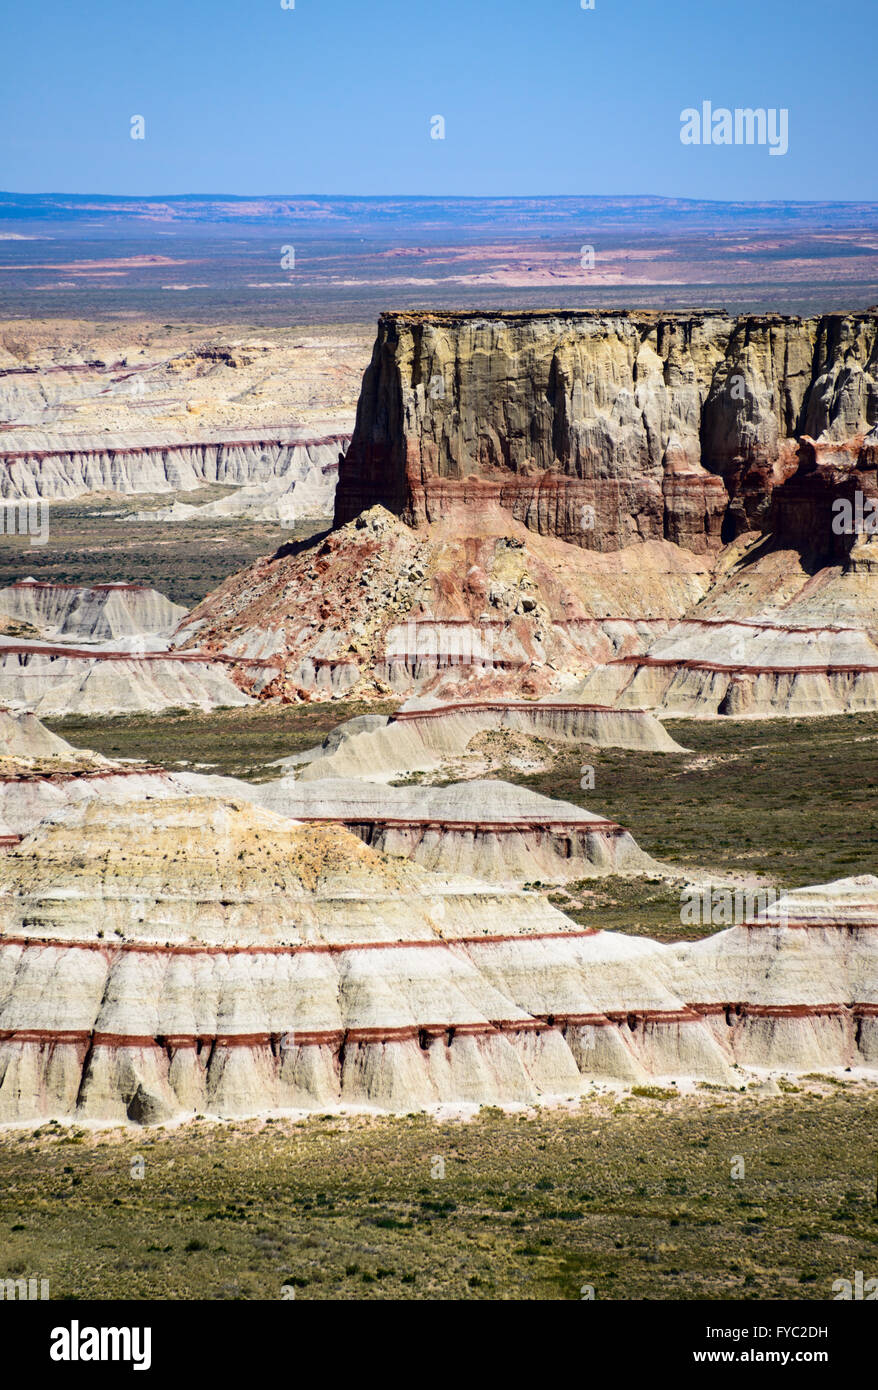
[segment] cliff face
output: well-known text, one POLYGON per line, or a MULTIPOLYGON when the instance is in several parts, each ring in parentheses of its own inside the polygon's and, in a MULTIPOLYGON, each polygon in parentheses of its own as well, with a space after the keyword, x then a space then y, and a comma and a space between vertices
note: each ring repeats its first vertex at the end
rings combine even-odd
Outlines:
POLYGON ((328 493, 340 453, 346 446, 349 436, 341 434, 311 439, 290 433, 284 438, 172 443, 157 440, 117 447, 95 444, 52 450, 38 449, 0 453, 0 499, 34 498, 67 499, 98 491, 113 491, 125 494, 191 491, 210 483, 239 486, 257 485, 267 487, 328 478, 325 489, 328 493))
POLYGON ((343 524, 377 501, 412 524, 435 520, 456 504, 498 502, 531 529, 598 551, 613 551, 633 542, 664 539, 700 553, 741 532, 769 525, 773 489, 813 465, 812 440, 830 443, 855 466, 865 458, 861 440, 878 419, 878 309, 810 320, 770 316, 732 318, 719 311, 562 313, 395 313, 382 315, 370 366, 365 374, 353 440, 340 469, 334 524, 343 524))

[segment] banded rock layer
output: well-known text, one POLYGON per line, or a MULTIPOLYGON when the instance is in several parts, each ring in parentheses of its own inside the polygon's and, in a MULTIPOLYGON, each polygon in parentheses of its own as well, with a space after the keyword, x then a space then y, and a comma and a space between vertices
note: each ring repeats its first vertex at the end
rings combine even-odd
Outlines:
POLYGON ((863 438, 878 421, 878 312, 827 315, 815 320, 769 315, 738 318, 710 310, 684 312, 388 313, 381 316, 370 368, 365 375, 352 442, 340 469, 335 515, 338 526, 377 502, 414 524, 435 519, 454 504, 477 508, 497 501, 530 528, 600 552, 618 550, 635 542, 664 539, 701 553, 742 531, 765 529, 773 490, 802 469, 814 471, 812 440, 830 446, 832 461, 863 468, 870 490, 875 486, 875 451, 863 447, 863 438))
POLYGON ((34 768, 24 763, 0 778, 0 819, 5 849, 33 831, 43 821, 59 821, 88 802, 115 808, 146 799, 232 798, 268 809, 289 819, 344 827, 387 856, 409 859, 438 873, 509 884, 540 880, 559 883, 607 873, 638 874, 660 867, 639 849, 629 832, 607 818, 574 805, 544 797, 502 781, 474 781, 442 787, 382 787, 348 778, 301 782, 285 776, 269 783, 251 784, 230 777, 107 764, 70 770, 76 750, 71 749, 56 773, 51 765, 34 768))
POLYGON ((246 705, 251 698, 237 686, 227 663, 195 654, 182 655, 160 651, 132 653, 121 648, 111 651, 56 645, 21 644, 0 646, 0 702, 16 711, 28 711, 44 716, 154 712, 177 707, 213 708, 246 705))
POLYGON ((572 881, 599 874, 636 874, 659 868, 637 845, 629 832, 613 821, 572 804, 555 800, 503 781, 477 779, 440 787, 381 787, 354 779, 298 780, 286 777, 251 788, 251 796, 262 806, 295 819, 341 823, 369 845, 387 855, 407 858, 434 872, 466 876, 492 882, 572 881))
MULTIPOLYGON (((297 489, 302 493, 302 516, 331 516, 339 456, 348 445, 349 435, 339 434, 315 438, 287 432, 274 438, 175 442, 156 437, 115 446, 102 442, 70 440, 66 447, 25 449, 0 453, 0 497, 9 500, 34 498, 69 499, 95 492, 116 492, 126 494, 190 491, 215 483, 250 489, 252 507, 260 497, 264 505, 290 494, 287 513, 295 513, 292 499, 297 489)), ((200 508, 168 513, 164 515, 179 520, 200 513, 200 508)), ((223 508, 211 503, 207 517, 225 514, 223 508)), ((162 519, 157 515, 141 514, 142 519, 162 519)), ((230 503, 225 510, 233 514, 234 506, 230 503)))
POLYGON ((85 586, 57 583, 43 583, 28 579, 0 590, 0 615, 31 627, 37 635, 56 641, 110 642, 116 639, 141 636, 169 636, 185 615, 187 609, 169 601, 164 595, 144 585, 113 583, 85 586))
POLYGON ((386 781, 408 772, 435 772, 466 751, 480 735, 512 730, 527 736, 601 747, 616 747, 645 752, 677 752, 682 750, 653 715, 639 709, 619 709, 582 703, 473 701, 444 704, 418 701, 390 716, 363 715, 337 727, 319 747, 285 760, 303 781, 353 777, 369 781, 386 781))
POLYGON ((343 1105, 405 1111, 449 1102, 510 1103, 577 1094, 590 1079, 696 1078, 731 1083, 738 1067, 878 1066, 878 880, 852 880, 788 898, 783 912, 690 946, 663 947, 646 939, 582 930, 539 897, 431 875, 408 862, 386 859, 341 828, 296 825, 265 810, 235 802, 192 798, 83 809, 57 824, 46 823, 6 855, 0 870, 0 1120, 23 1124, 57 1115, 101 1122, 157 1121, 198 1112, 224 1116, 343 1105))

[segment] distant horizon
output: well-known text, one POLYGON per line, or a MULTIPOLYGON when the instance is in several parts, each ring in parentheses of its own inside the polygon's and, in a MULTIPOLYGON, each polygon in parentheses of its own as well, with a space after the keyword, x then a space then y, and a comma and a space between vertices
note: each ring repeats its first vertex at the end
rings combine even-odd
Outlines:
POLYGON ((715 198, 676 194, 648 193, 555 193, 549 192, 462 194, 382 192, 365 194, 342 191, 322 193, 307 190, 282 192, 255 192, 235 193, 220 189, 208 191, 133 193, 50 189, 35 191, 0 188, 0 198, 38 199, 43 198, 88 198, 129 201, 178 201, 190 199, 246 201, 261 200, 295 201, 301 200, 369 202, 395 200, 414 202, 526 202, 533 201, 602 202, 606 203, 640 201, 705 205, 759 207, 791 206, 814 207, 849 206, 878 207, 878 198, 715 198))

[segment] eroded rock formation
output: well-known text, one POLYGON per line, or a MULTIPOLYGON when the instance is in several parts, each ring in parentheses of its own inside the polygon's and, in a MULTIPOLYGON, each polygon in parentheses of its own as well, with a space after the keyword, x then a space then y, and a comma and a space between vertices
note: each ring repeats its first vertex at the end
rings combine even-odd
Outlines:
POLYGON ((229 663, 195 654, 180 655, 161 651, 134 653, 121 649, 111 651, 59 645, 53 646, 32 644, 0 645, 0 702, 12 709, 49 715, 154 712, 177 707, 213 708, 248 704, 250 697, 236 685, 229 663))
POLYGON ((666 542, 651 542, 616 557, 575 550, 553 536, 536 536, 494 503, 482 511, 455 512, 428 527, 413 529, 378 505, 312 547, 290 546, 226 581, 185 618, 175 640, 182 648, 215 651, 240 661, 239 681, 255 694, 286 699, 423 692, 455 699, 504 695, 546 696, 561 686, 565 673, 579 673, 622 650, 640 650, 649 632, 663 629, 706 593, 711 572, 703 559, 666 542))
POLYGON ((734 319, 720 311, 541 313, 389 313, 381 316, 371 364, 365 376, 352 443, 340 470, 335 517, 340 525, 376 502, 414 523, 432 520, 457 503, 475 509, 497 501, 530 528, 592 550, 613 551, 637 541, 666 540, 700 553, 743 531, 763 528, 768 521, 772 491, 798 471, 803 440, 850 448, 853 463, 863 436, 878 420, 878 311, 806 319, 768 315, 734 319))
POLYGON ((27 579, 0 590, 0 614, 32 629, 35 635, 55 641, 109 642, 125 638, 169 636, 185 615, 187 609, 169 601, 164 595, 145 585, 114 583, 86 586, 58 583, 45 583, 27 579))
MULTIPOLYGON (((273 438, 174 442, 157 436, 117 446, 95 441, 72 441, 65 447, 53 449, 37 448, 0 453, 0 496, 8 501, 23 499, 68 499, 95 492, 144 493, 154 494, 192 491, 213 482, 247 490, 242 500, 207 504, 206 518, 261 510, 271 517, 331 517, 339 456, 348 445, 349 436, 342 434, 314 438, 286 431, 273 438)), ((201 514, 201 509, 180 502, 172 509, 139 515, 141 520, 185 520, 201 514)))
POLYGON ((197 1112, 225 1116, 344 1105, 406 1112, 447 1102, 508 1103, 577 1095, 589 1079, 634 1082, 660 1076, 740 1085, 740 1067, 804 1070, 829 1066, 878 1067, 878 1001, 875 966, 878 881, 864 877, 790 895, 765 916, 693 945, 665 947, 649 940, 580 928, 537 895, 434 875, 403 859, 387 859, 338 826, 299 825, 243 802, 191 798, 108 806, 93 803, 37 827, 0 865, 0 1120, 21 1123, 72 1116, 99 1122, 159 1122, 197 1112))

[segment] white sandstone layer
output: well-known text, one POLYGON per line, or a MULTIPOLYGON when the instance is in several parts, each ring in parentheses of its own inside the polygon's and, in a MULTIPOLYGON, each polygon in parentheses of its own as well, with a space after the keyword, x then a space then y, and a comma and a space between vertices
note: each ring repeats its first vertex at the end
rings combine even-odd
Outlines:
POLYGON ((84 586, 39 582, 29 579, 0 589, 0 614, 30 625, 42 637, 51 641, 110 642, 122 638, 140 636, 169 637, 186 614, 185 607, 173 603, 156 590, 142 585, 119 583, 84 586))
POLYGON ((155 712, 177 707, 195 707, 203 709, 250 704, 250 697, 241 691, 231 677, 228 665, 218 661, 161 654, 130 655, 120 650, 114 653, 20 644, 0 648, 0 705, 45 716, 155 712))
POLYGON ((533 736, 594 745, 645 751, 680 751, 679 747, 654 716, 643 711, 622 710, 554 702, 470 702, 444 705, 423 701, 402 708, 394 717, 366 716, 335 729, 321 747, 285 761, 305 780, 336 777, 385 782, 411 771, 431 772, 441 767, 445 761, 463 754, 473 737, 486 731, 511 730, 533 736))
POLYGON ((807 1070, 815 1065, 876 1070, 878 879, 864 877, 809 890, 801 911, 793 893, 785 926, 762 920, 692 945, 663 946, 642 938, 583 930, 535 895, 429 874, 413 864, 387 859, 338 827, 302 826, 242 802, 192 797, 117 806, 90 804, 38 828, 0 864, 0 1120, 22 1124, 53 1117, 108 1123, 162 1121, 198 1113, 225 1116, 340 1106, 405 1111, 461 1102, 502 1104, 576 1095, 589 1080, 699 1079, 740 1085, 743 1067, 807 1070))

